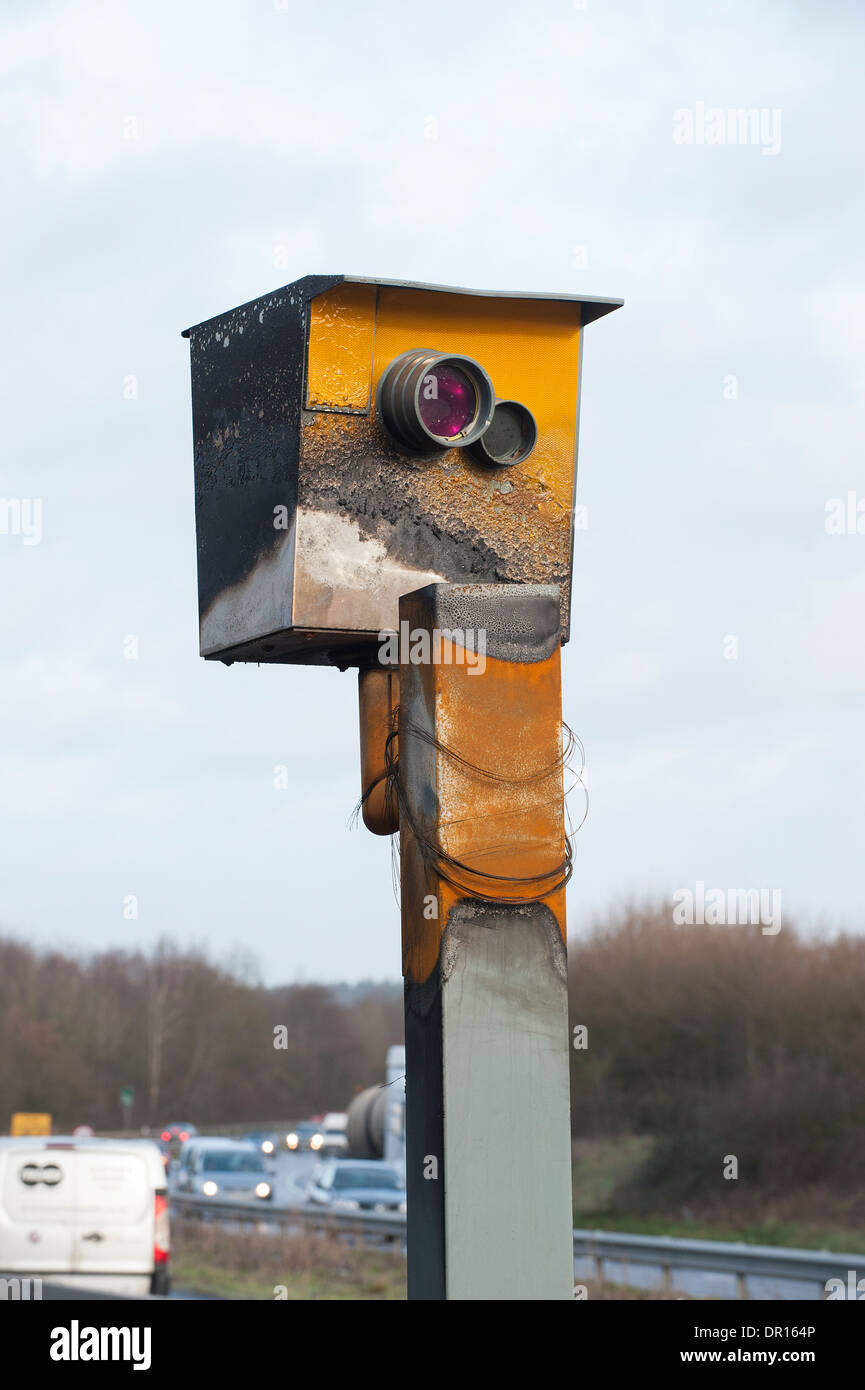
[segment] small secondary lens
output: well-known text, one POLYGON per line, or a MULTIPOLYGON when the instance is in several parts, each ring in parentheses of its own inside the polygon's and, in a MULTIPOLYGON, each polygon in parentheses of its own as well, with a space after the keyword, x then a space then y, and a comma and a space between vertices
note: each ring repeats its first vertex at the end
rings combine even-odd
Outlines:
POLYGON ((490 425, 484 437, 488 453, 500 461, 510 460, 522 453, 526 440, 526 432, 523 419, 509 404, 505 403, 497 407, 490 425))
POLYGON ((523 461, 531 454, 537 441, 537 425, 530 411, 520 403, 512 400, 500 400, 496 402, 492 419, 487 429, 479 439, 471 445, 469 452, 476 461, 488 466, 508 467, 523 461))

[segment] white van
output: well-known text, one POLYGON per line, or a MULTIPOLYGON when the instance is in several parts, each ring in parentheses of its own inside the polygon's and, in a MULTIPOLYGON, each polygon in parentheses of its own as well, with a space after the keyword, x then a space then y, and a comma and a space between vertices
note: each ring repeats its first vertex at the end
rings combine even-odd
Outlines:
POLYGON ((134 1297, 169 1292, 169 1218, 163 1162, 156 1144, 146 1141, 65 1137, 0 1138, 0 1275, 40 1276, 43 1281, 134 1297))

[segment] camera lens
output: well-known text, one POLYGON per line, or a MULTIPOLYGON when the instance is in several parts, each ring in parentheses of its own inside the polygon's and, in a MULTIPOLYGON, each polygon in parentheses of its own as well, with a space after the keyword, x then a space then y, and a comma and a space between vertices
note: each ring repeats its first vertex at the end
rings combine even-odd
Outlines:
POLYGON ((537 441, 537 427, 531 412, 519 402, 508 400, 496 401, 491 422, 484 435, 472 444, 470 452, 474 460, 489 466, 507 467, 523 461, 530 455, 537 441))
POLYGON ((453 439, 465 432, 477 413, 477 393, 467 374, 455 366, 442 363, 430 368, 422 379, 418 402, 418 410, 421 421, 430 433, 438 438, 453 439))
POLYGON ((393 360, 381 376, 377 397, 377 414, 392 438, 403 448, 416 453, 444 452, 449 448, 467 446, 480 437, 489 425, 494 407, 494 392, 489 376, 479 364, 467 357, 416 349, 393 360))

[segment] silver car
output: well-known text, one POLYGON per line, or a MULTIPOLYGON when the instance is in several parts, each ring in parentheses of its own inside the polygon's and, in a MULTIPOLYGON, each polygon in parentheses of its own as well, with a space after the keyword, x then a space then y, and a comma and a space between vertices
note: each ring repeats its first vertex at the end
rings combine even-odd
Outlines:
POLYGON ((176 1192, 213 1198, 271 1200, 272 1194, 269 1171, 259 1148, 251 1143, 217 1138, 198 1138, 187 1141, 182 1147, 176 1181, 176 1192))
POLYGON ((383 1160, 361 1160, 335 1158, 324 1160, 317 1165, 307 1188, 307 1197, 310 1202, 339 1211, 406 1212, 404 1176, 398 1167, 383 1160))

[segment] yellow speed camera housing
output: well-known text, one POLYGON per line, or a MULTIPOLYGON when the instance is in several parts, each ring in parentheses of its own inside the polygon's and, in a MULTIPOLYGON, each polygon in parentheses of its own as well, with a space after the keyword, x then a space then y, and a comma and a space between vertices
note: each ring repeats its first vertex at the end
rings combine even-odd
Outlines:
POLYGON ((336 276, 311 276, 186 331, 191 345, 201 652, 210 659, 364 665, 381 631, 397 629, 399 597, 432 582, 556 583, 560 588, 563 634, 568 632, 582 337, 585 326, 622 302, 574 296, 500 294, 336 276))

